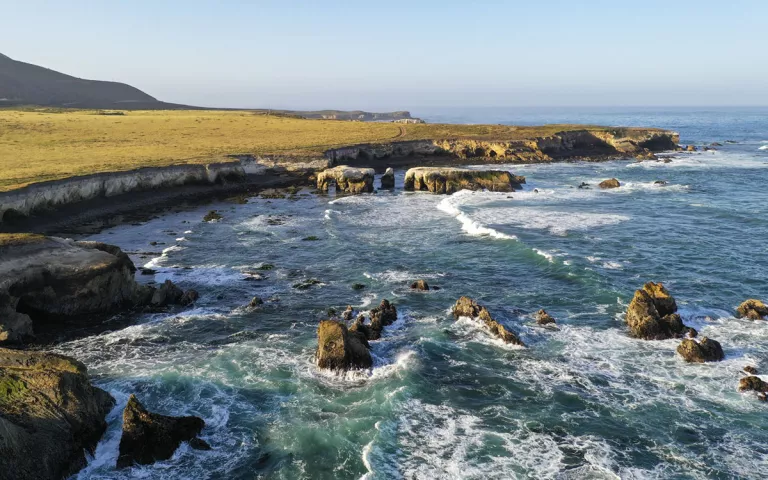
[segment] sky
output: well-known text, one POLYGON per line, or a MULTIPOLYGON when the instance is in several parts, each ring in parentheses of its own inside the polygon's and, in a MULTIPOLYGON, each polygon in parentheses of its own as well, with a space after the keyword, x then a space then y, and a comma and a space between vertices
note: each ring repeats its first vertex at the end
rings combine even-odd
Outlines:
POLYGON ((591 106, 675 106, 768 105, 768 0, 658 0, 413 1, 283 1, 0 0, 0 54, 79 77, 126 82, 164 101, 214 107, 318 109, 323 108, 379 110, 411 109, 416 107, 591 106))

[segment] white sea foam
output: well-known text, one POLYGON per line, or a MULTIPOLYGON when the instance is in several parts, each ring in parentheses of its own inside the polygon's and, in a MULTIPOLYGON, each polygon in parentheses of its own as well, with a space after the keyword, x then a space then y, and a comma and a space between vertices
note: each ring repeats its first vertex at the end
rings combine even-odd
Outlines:
POLYGON ((619 262, 614 261, 610 261, 608 262, 604 262, 602 265, 603 268, 613 270, 622 269, 623 265, 619 262))
POLYGON ((599 227, 619 224, 630 219, 628 215, 600 213, 594 213, 582 210, 572 211, 525 206, 505 207, 484 209, 474 214, 478 222, 503 224, 528 229, 547 230, 554 235, 565 235, 570 231, 584 231, 599 227))
POLYGON ((442 200, 437 206, 438 209, 455 217, 461 224, 463 231, 472 236, 488 236, 499 239, 508 239, 513 240, 518 238, 516 236, 506 234, 482 224, 460 210, 461 200, 468 197, 472 192, 462 190, 442 200))
POLYGON ((760 147, 759 146, 759 150, 768 150, 768 145, 765 145, 760 147))
POLYGON ((550 253, 537 249, 532 249, 539 255, 547 259, 550 263, 554 263, 554 254, 550 253))

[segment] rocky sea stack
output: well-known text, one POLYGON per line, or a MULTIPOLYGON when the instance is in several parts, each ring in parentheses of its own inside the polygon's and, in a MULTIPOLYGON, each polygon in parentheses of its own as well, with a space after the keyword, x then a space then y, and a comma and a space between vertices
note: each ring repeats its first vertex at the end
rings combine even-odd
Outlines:
POLYGON ((699 363, 720 361, 724 359, 724 352, 719 342, 702 336, 700 343, 693 339, 684 339, 681 344, 677 347, 677 352, 682 356, 685 361, 693 363, 699 363))
POLYGON ((123 414, 123 429, 119 449, 119 456, 117 462, 117 468, 124 468, 136 464, 149 464, 170 458, 182 442, 188 441, 193 448, 203 450, 210 450, 210 446, 204 440, 197 438, 206 423, 200 418, 195 416, 173 417, 150 412, 139 402, 135 395, 131 395, 123 414))
POLYGON ((67 478, 86 465, 85 452, 93 452, 106 427, 105 417, 115 404, 114 399, 106 392, 93 386, 88 379, 86 368, 83 364, 69 357, 46 353, 11 350, 0 348, 0 478, 23 480, 58 479, 67 478))
POLYGON ((642 289, 637 290, 627 310, 626 321, 633 337, 649 340, 654 340, 681 337, 687 333, 695 337, 695 330, 685 326, 677 313, 677 307, 675 299, 669 293, 662 283, 647 282, 642 289))
POLYGON ((427 191, 442 194, 451 194, 463 189, 472 190, 480 190, 485 189, 490 191, 511 192, 521 189, 526 177, 515 176, 506 171, 500 170, 475 170, 460 168, 436 167, 418 167, 409 169, 405 176, 405 190, 416 191, 427 191))
POLYGON ((317 333, 318 337, 318 347, 316 355, 316 362, 320 368, 339 371, 370 368, 373 363, 366 335, 360 331, 349 331, 344 323, 333 320, 325 320, 320 322, 317 333))
POLYGON ((491 334, 505 342, 517 345, 524 346, 524 344, 515 333, 509 330, 500 323, 491 317, 490 313, 485 307, 468 297, 464 296, 459 298, 453 308, 453 314, 455 318, 464 317, 468 317, 482 322, 491 334))
POLYGON ((345 193, 370 193, 374 191, 373 185, 375 172, 373 168, 357 168, 344 165, 340 165, 333 168, 327 169, 317 174, 317 189, 321 191, 327 192, 331 183, 335 183, 337 191, 345 193))
POLYGON ((763 320, 767 314, 768 316, 768 307, 762 301, 755 299, 748 299, 737 307, 737 313, 739 318, 747 318, 751 320, 763 320))

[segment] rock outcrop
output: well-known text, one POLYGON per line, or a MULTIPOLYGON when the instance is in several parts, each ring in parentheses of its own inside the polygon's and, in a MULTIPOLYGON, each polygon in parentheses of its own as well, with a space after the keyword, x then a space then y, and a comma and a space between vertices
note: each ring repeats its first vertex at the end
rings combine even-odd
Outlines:
POLYGON ((318 327, 318 348, 316 354, 317 365, 321 368, 339 371, 370 368, 373 363, 366 337, 364 333, 359 331, 349 331, 343 323, 332 320, 323 320, 318 327))
POLYGON ((761 378, 753 375, 741 378, 739 383, 738 390, 742 392, 747 391, 753 391, 757 392, 758 398, 765 401, 767 396, 768 390, 768 382, 763 381, 761 378))
POLYGON ((373 184, 375 172, 372 168, 358 168, 341 165, 336 167, 325 170, 317 174, 317 189, 321 191, 328 191, 330 184, 335 182, 337 191, 347 193, 371 193, 374 189, 373 184))
POLYGON ((429 285, 428 284, 425 280, 421 279, 414 281, 410 286, 410 288, 415 290, 422 291, 429 291, 430 289, 429 285))
POLYGON ((93 452, 106 427, 105 418, 116 402, 107 392, 95 387, 89 382, 85 365, 71 358, 48 353, 12 350, 0 348, 0 478, 23 480, 58 479, 67 478, 86 465, 85 452, 93 452))
POLYGON ((524 344, 515 333, 509 330, 497 321, 492 318, 488 310, 469 297, 464 296, 459 298, 453 308, 453 312, 454 318, 467 317, 481 321, 490 332, 491 334, 505 342, 523 346, 524 344))
POLYGON ((397 311, 395 306, 390 303, 387 299, 383 299, 379 306, 370 311, 370 334, 366 337, 370 340, 375 340, 379 338, 385 326, 389 326, 397 320, 397 311))
POLYGON ((763 320, 767 314, 768 316, 768 307, 762 301, 755 299, 748 299, 737 307, 737 313, 739 318, 747 318, 753 320, 763 320))
POLYGON ((682 356, 685 361, 693 363, 699 363, 720 361, 724 359, 724 352, 719 342, 702 336, 700 343, 693 339, 684 339, 681 344, 677 347, 677 352, 682 356))
POLYGON ((542 325, 552 325, 556 324, 556 320, 543 309, 540 309, 536 314, 536 320, 537 324, 542 325))
POLYGON ((394 170, 391 168, 387 168, 385 172, 381 178, 381 189, 395 189, 395 181, 394 170))
POLYGON ((442 194, 451 194, 463 189, 472 190, 478 190, 485 189, 490 191, 511 192, 522 188, 521 184, 525 184, 525 177, 515 176, 506 171, 500 170, 476 170, 457 168, 427 167, 410 168, 406 173, 404 189, 410 191, 427 191, 442 194))
POLYGON ((695 337, 694 330, 684 325, 680 316, 676 313, 677 307, 675 300, 661 283, 647 282, 642 289, 636 291, 627 311, 626 321, 630 329, 630 334, 634 337, 648 340, 681 337, 687 333, 695 337))
MULTIPOLYGON (((80 242, 52 237, 0 235, 0 313, 0 343, 21 343, 33 337, 35 323, 57 324, 73 319, 81 320, 113 313, 119 310, 145 306, 159 307, 180 303, 185 293, 167 280, 159 289, 135 282, 136 268, 128 256, 117 247, 97 242, 80 242)), ((184 300, 190 300, 195 294, 190 292, 184 300)))
POLYGON ((608 189, 617 188, 621 186, 620 182, 615 178, 611 178, 603 181, 599 183, 599 187, 603 189, 608 189))
POLYGON ((117 468, 124 468, 136 464, 149 464, 170 458, 183 441, 189 442, 193 448, 203 450, 210 450, 210 446, 204 440, 197 438, 206 423, 200 418, 195 416, 173 417, 150 412, 139 402, 135 395, 131 395, 123 414, 123 427, 117 462, 117 468))

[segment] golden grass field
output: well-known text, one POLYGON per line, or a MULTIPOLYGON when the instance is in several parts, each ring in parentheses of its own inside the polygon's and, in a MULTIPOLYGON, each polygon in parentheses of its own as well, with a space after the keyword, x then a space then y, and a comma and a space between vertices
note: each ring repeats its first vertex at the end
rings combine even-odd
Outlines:
POLYGON ((33 183, 92 173, 129 170, 133 168, 219 161, 229 154, 279 155, 302 157, 317 157, 330 148, 363 143, 376 143, 399 140, 461 138, 465 137, 508 140, 553 134, 569 126, 555 125, 540 127, 514 127, 494 125, 459 125, 370 123, 328 120, 307 120, 275 116, 258 115, 247 111, 127 111, 122 115, 100 115, 97 111, 30 109, 1 109, 0 114, 0 191, 12 190, 33 183))

